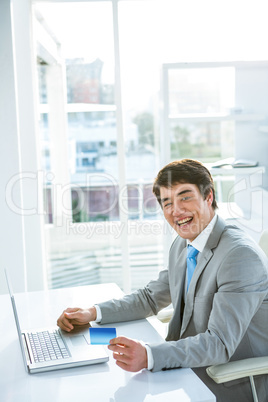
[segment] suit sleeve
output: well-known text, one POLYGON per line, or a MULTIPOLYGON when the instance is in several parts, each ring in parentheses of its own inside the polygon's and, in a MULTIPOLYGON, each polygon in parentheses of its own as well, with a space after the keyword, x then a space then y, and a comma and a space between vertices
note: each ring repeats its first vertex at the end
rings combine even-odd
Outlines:
POLYGON ((164 369, 180 367, 189 367, 194 368, 223 363, 228 361, 234 353, 244 336, 252 319, 267 295, 268 281, 267 266, 254 250, 249 247, 238 247, 227 254, 219 268, 216 279, 218 290, 215 294, 213 299, 212 308, 209 316, 207 328, 204 333, 200 333, 193 336, 186 337, 177 341, 171 341, 159 344, 150 344, 153 355, 154 363, 153 371, 164 369))
POLYGON ((168 274, 168 270, 164 270, 160 272, 157 280, 150 281, 146 287, 123 297, 122 299, 116 300, 112 300, 98 304, 101 310, 102 316, 101 324, 112 322, 129 321, 145 318, 158 313, 163 308, 167 306, 171 303, 171 299, 169 287, 168 274))

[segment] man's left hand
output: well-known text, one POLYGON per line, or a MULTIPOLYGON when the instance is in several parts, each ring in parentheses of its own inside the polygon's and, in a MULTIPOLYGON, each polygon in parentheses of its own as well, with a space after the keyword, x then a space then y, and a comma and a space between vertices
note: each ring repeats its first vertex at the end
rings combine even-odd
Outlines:
POLYGON ((110 344, 108 347, 109 350, 113 351, 113 356, 116 361, 116 364, 124 370, 132 372, 136 372, 148 367, 147 356, 147 352, 145 347, 139 342, 135 340, 121 336, 110 340, 110 344))

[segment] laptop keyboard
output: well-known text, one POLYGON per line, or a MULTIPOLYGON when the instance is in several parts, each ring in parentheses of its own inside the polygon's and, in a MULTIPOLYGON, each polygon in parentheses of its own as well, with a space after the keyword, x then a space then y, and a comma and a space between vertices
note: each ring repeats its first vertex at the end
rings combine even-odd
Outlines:
POLYGON ((42 362, 54 360, 62 359, 70 357, 70 354, 65 345, 59 332, 56 330, 52 332, 47 331, 32 333, 28 333, 28 335, 35 363, 36 362, 42 362))

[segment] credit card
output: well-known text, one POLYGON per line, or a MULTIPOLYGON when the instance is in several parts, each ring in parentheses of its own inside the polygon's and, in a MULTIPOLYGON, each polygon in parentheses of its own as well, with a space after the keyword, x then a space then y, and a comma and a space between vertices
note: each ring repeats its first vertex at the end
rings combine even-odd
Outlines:
POLYGON ((108 328, 94 327, 90 327, 89 329, 90 339, 90 343, 93 345, 105 345, 109 344, 109 341, 114 338, 116 337, 116 328, 108 328))

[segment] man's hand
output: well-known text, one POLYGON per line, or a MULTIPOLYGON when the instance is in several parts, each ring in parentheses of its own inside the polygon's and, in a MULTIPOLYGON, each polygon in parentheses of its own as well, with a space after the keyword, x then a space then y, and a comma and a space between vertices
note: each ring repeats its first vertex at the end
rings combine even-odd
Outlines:
POLYGON ((69 308, 65 309, 57 321, 57 325, 62 329, 68 332, 69 332, 74 329, 75 326, 83 325, 87 324, 91 321, 95 321, 96 319, 96 309, 94 306, 88 309, 74 308, 69 308))
POLYGON ((121 336, 110 340, 110 344, 107 348, 113 351, 113 356, 116 361, 117 365, 126 371, 135 372, 142 370, 143 368, 147 368, 148 364, 147 359, 147 352, 145 347, 139 342, 135 340, 121 336))

